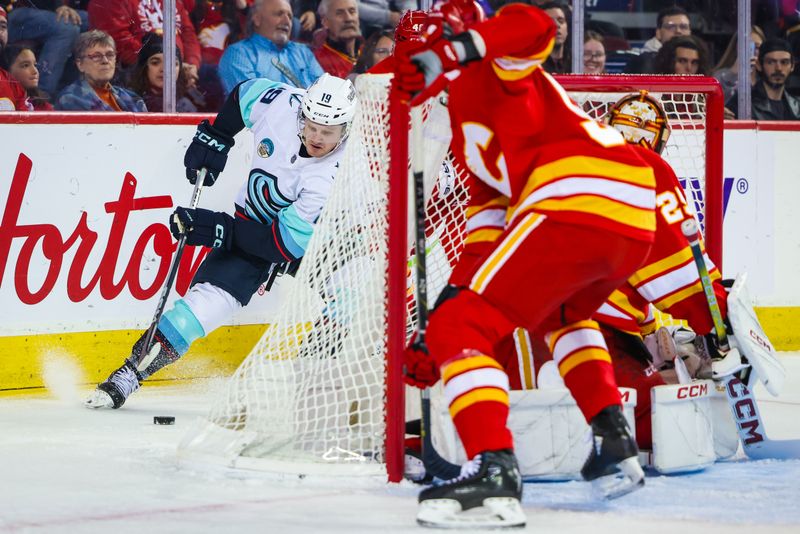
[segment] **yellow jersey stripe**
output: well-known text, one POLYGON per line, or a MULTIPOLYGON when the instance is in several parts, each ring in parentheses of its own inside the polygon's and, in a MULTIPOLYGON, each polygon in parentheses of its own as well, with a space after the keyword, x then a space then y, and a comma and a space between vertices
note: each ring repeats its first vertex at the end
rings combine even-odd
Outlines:
POLYGON ((579 365, 591 361, 603 361, 611 363, 611 358, 608 352, 602 349, 592 347, 578 351, 564 359, 559 365, 559 371, 562 377, 564 377, 573 369, 579 365))
POLYGON ((479 355, 477 356, 472 356, 460 359, 446 365, 443 370, 442 378, 445 383, 453 377, 469 370, 487 367, 497 368, 502 370, 502 366, 494 359, 486 355, 479 355))
POLYGON ((482 229, 470 233, 465 239, 464 244, 466 245, 479 242, 494 242, 503 233, 503 229, 482 229))
POLYGON ((534 356, 530 345, 530 341, 527 330, 523 328, 517 328, 514 332, 514 338, 517 351, 519 372, 520 374, 520 382, 523 389, 528 390, 536 388, 534 360, 534 356))
POLYGON ((508 406, 509 404, 509 397, 508 392, 497 388, 479 388, 460 396, 451 403, 449 407, 451 418, 455 418, 460 412, 466 408, 480 402, 498 402, 508 406))
POLYGON ((633 207, 614 200, 593 195, 579 195, 568 198, 551 198, 540 201, 535 204, 536 209, 544 211, 571 211, 588 213, 617 222, 622 225, 636 228, 645 231, 654 232, 656 228, 656 220, 654 212, 650 210, 633 207))

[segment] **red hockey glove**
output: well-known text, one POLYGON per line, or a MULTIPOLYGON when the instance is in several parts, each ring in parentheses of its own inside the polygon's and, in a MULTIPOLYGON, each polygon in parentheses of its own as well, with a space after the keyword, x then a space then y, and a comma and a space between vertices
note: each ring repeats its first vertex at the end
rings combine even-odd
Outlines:
POLYGON ((428 354, 427 349, 418 345, 414 338, 404 352, 404 379, 407 384, 422 389, 432 386, 439 380, 440 376, 438 366, 434 358, 428 354))

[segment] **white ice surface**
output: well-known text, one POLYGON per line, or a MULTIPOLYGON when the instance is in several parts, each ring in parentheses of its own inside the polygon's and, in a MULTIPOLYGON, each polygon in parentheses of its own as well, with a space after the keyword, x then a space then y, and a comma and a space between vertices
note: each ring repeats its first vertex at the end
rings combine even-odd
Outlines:
MULTIPOLYGON (((178 464, 175 447, 192 420, 205 414, 219 382, 204 381, 180 386, 142 388, 121 411, 91 411, 82 407, 64 384, 51 386, 58 397, 0 397, 0 532, 99 533, 264 532, 386 533, 424 531, 414 525, 417 487, 407 483, 357 490, 345 481, 323 486, 305 481, 278 482, 260 473, 232 471, 198 464, 178 464), (175 426, 154 426, 153 415, 175 415, 175 426)), ((524 505, 528 518, 527 532, 581 533, 800 532, 800 460, 755 462, 740 458, 690 476, 648 476, 645 489, 607 504, 592 501, 587 484, 579 482, 525 484, 524 505)), ((790 376, 782 396, 775 400, 760 388, 756 388, 768 432, 773 439, 800 438, 800 353, 784 357, 790 376)))

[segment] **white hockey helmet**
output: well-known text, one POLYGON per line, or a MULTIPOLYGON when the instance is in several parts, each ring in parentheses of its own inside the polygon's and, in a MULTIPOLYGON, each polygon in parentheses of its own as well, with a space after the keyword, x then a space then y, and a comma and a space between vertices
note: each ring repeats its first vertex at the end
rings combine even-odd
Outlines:
POLYGON ((333 76, 325 72, 308 88, 303 98, 298 116, 299 124, 299 130, 301 138, 305 119, 321 125, 345 125, 340 143, 347 138, 358 104, 355 89, 351 81, 333 76))
POLYGON ((619 131, 628 143, 642 145, 659 153, 663 151, 671 132, 666 113, 660 102, 645 90, 640 90, 639 93, 627 95, 611 106, 603 121, 619 131))

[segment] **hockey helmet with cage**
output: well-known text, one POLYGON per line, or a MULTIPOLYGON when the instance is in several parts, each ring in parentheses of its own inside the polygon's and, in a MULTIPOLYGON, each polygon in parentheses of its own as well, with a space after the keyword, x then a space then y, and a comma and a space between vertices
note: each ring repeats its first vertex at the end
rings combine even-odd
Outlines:
POLYGON ((324 72, 307 90, 303 97, 298 115, 298 130, 302 141, 305 119, 321 125, 344 125, 341 138, 337 147, 347 138, 358 104, 355 89, 351 81, 333 76, 324 72))
POLYGON ((398 23, 394 34, 396 47, 400 46, 412 48, 414 44, 424 42, 423 33, 425 23, 429 14, 421 10, 408 10, 403 14, 398 23))
POLYGON ((434 10, 442 13, 445 22, 452 30, 456 34, 462 33, 478 23, 487 19, 484 11, 480 4, 475 0, 448 0, 434 5, 434 10))
POLYGON ((604 119, 605 123, 612 126, 620 132, 628 143, 642 145, 660 154, 663 150, 669 138, 671 131, 665 110, 659 101, 645 90, 640 90, 639 93, 626 95, 610 107, 604 119))

